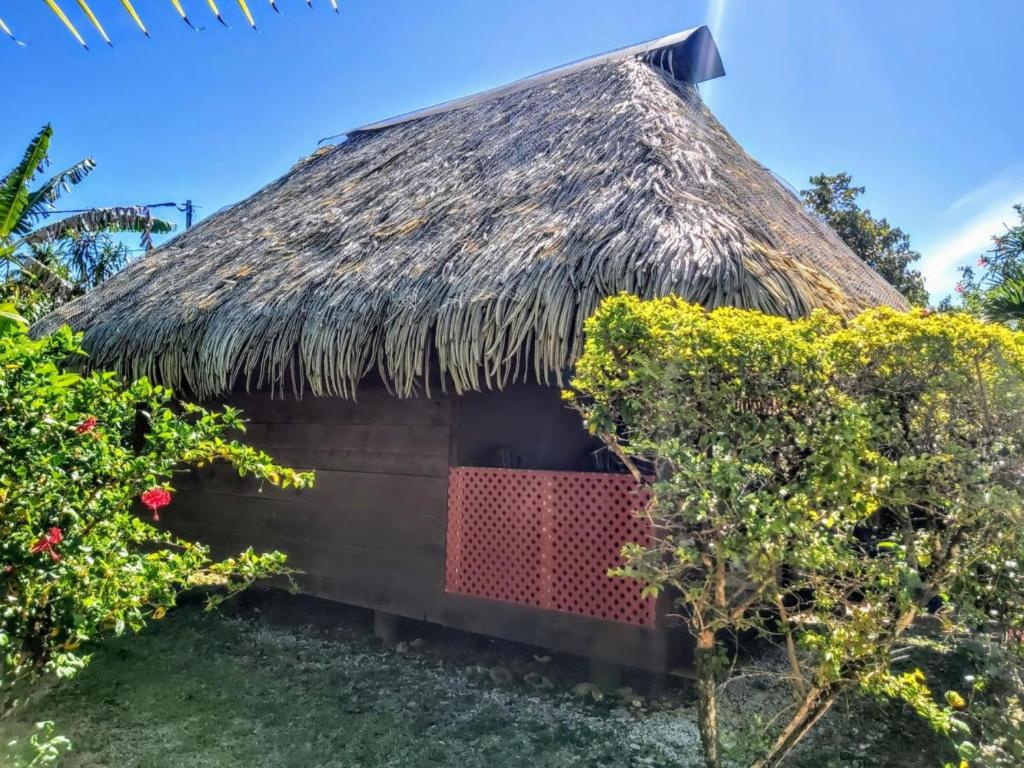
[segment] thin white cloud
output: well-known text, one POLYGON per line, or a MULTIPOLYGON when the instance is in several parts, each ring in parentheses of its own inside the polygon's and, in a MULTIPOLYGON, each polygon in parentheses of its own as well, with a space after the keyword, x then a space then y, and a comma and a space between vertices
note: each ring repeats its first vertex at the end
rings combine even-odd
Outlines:
MULTIPOLYGON (((992 248, 992 237, 1001 233, 1015 220, 1015 214, 1012 208, 1013 203, 1024 201, 1024 187, 1015 193, 1005 197, 996 202, 992 202, 981 212, 960 223, 956 227, 945 233, 933 245, 920 249, 923 255, 921 269, 928 290, 936 302, 951 293, 958 279, 957 267, 973 260, 992 248)), ((956 208, 957 203, 970 197, 970 193, 952 204, 947 211, 964 209, 966 203, 956 208)))
POLYGON ((937 218, 935 233, 930 243, 920 248, 922 255, 921 269, 928 291, 935 302, 952 293, 959 278, 957 267, 972 263, 992 247, 992 237, 1002 233, 1017 218, 1012 206, 1024 200, 1024 163, 1016 163, 965 193, 948 205, 937 218))
POLYGON ((1016 193, 1019 199, 1023 185, 1021 181, 1024 177, 1024 164, 1017 164, 1006 169, 995 177, 958 198, 946 208, 943 215, 949 215, 962 211, 966 212, 991 205, 993 200, 1004 200, 1016 193))

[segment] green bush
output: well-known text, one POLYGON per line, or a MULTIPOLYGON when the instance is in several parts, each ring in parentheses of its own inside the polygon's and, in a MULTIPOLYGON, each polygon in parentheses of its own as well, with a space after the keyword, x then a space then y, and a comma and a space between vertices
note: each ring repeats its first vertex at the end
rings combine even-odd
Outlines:
POLYGON ((887 555, 883 561, 897 570, 908 619, 920 613, 922 607, 939 599, 950 608, 942 615, 972 628, 993 628, 1007 635, 1022 625, 1020 594, 1024 584, 1016 566, 1024 547, 1024 512, 1022 506, 1024 443, 1024 334, 964 314, 902 313, 881 309, 861 314, 827 340, 839 386, 865 405, 875 426, 873 441, 887 477, 886 491, 880 495, 882 511, 864 534, 887 555))
POLYGON ((85 644, 105 634, 140 630, 149 619, 161 619, 182 590, 213 585, 224 588, 211 593, 211 604, 261 578, 287 572, 283 554, 256 554, 250 549, 227 561, 212 562, 207 547, 178 538, 151 524, 173 497, 172 475, 186 466, 221 460, 233 464, 240 472, 283 487, 310 486, 313 477, 280 467, 264 454, 225 437, 227 430, 243 429, 238 411, 211 412, 197 406, 174 402, 171 391, 142 380, 127 385, 111 372, 80 375, 65 366, 83 354, 78 338, 66 328, 37 341, 28 338, 24 323, 9 306, 0 307, 0 575, 5 601, 0 615, 1 695, 4 708, 12 707, 27 684, 44 674, 69 675, 86 663, 85 644))
POLYGON ((764 609, 778 610, 783 595, 795 587, 784 569, 797 563, 810 573, 839 556, 832 532, 873 513, 871 487, 876 481, 867 455, 870 423, 855 403, 835 386, 822 341, 836 323, 823 315, 797 322, 736 309, 721 309, 711 313, 679 300, 642 301, 624 296, 606 301, 588 323, 586 345, 573 385, 588 427, 606 441, 638 478, 653 475, 654 501, 649 510, 661 535, 652 547, 626 546, 627 566, 621 574, 642 577, 651 593, 667 587, 675 592, 695 634, 701 733, 709 765, 718 765, 716 673, 722 662, 717 638, 721 633, 764 628, 764 609))
POLYGON ((55 766, 60 762, 63 755, 71 749, 70 741, 65 737, 55 733, 54 724, 50 721, 43 721, 35 724, 34 730, 27 739, 13 739, 0 747, 0 758, 3 758, 5 768, 43 768, 43 766, 55 766))
POLYGON ((640 482, 652 482, 651 516, 657 534, 649 546, 627 545, 621 575, 642 578, 649 593, 671 588, 695 633, 700 719, 708 765, 719 765, 715 687, 721 665, 720 637, 749 629, 786 640, 794 698, 793 712, 758 765, 776 765, 848 689, 906 701, 941 732, 963 730, 958 693, 943 700, 932 695, 920 671, 895 672, 892 657, 902 636, 922 612, 936 609, 952 628, 1011 628, 1019 619, 1018 578, 1014 563, 1022 552, 1021 457, 1024 446, 1024 339, 1010 330, 962 315, 870 310, 846 323, 820 312, 797 322, 737 309, 707 311, 674 298, 650 301, 622 296, 606 300, 587 324, 587 343, 568 397, 640 482))
POLYGON ((971 735, 955 745, 961 761, 958 766, 947 764, 947 768, 1014 768, 1024 764, 1024 651, 1019 643, 995 643, 979 637, 976 641, 962 644, 961 653, 972 660, 975 673, 964 678, 967 688, 962 715, 971 727, 971 735))

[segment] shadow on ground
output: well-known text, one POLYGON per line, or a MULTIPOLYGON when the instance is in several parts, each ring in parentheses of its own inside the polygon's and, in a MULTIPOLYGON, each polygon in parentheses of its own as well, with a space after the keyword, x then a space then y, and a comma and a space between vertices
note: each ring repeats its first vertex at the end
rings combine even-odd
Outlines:
MULTIPOLYGON (((412 624, 399 645, 385 648, 372 634, 369 614, 308 598, 255 592, 224 612, 207 614, 197 606, 186 606, 140 635, 104 642, 85 671, 19 712, 14 728, 40 720, 55 720, 57 731, 70 737, 75 748, 61 765, 70 768, 365 768, 448 766, 466 768, 586 766, 698 766, 700 762, 692 699, 686 684, 638 673, 623 680, 627 687, 601 695, 585 684, 585 665, 570 658, 550 658, 537 649, 412 624)), ((924 754, 898 754, 910 744, 929 741, 913 723, 906 734, 884 712, 870 713, 840 711, 792 765, 803 768, 835 766, 934 766, 942 761, 924 754)), ((788 693, 753 680, 729 685, 727 702, 733 726, 779 709, 788 693)))

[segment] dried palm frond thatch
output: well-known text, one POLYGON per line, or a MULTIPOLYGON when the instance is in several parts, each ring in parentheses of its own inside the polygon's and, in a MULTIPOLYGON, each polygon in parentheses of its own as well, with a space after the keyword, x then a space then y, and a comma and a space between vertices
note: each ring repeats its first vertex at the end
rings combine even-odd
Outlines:
POLYGON ((83 331, 95 365, 151 377, 201 396, 214 396, 239 386, 306 389, 316 394, 354 395, 358 381, 374 369, 403 397, 438 378, 460 391, 504 385, 523 376, 558 382, 581 351, 581 325, 602 298, 625 290, 646 297, 675 294, 707 306, 734 305, 794 317, 820 306, 845 314, 879 303, 905 307, 903 298, 857 257, 766 170, 743 151, 702 103, 696 87, 647 50, 643 56, 617 57, 457 104, 445 110, 352 133, 344 143, 319 150, 260 192, 189 230, 93 292, 56 312, 35 329, 41 333, 65 322, 83 331))

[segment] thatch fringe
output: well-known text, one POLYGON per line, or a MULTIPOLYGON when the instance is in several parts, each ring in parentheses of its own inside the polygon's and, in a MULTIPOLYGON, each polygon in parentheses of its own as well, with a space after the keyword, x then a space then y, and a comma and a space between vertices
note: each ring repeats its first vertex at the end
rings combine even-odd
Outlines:
POLYGON ((702 103, 695 89, 638 60, 608 63, 476 106, 351 136, 347 142, 315 154, 251 198, 205 221, 41 323, 40 333, 64 322, 82 330, 96 366, 114 367, 131 376, 145 375, 206 398, 240 387, 353 397, 359 380, 375 369, 399 396, 409 396, 431 379, 460 391, 499 387, 524 376, 557 383, 582 350, 581 325, 603 297, 625 290, 647 297, 675 294, 707 306, 734 305, 794 317, 821 306, 845 315, 878 302, 905 307, 902 298, 853 254, 764 169, 744 153, 702 103))

